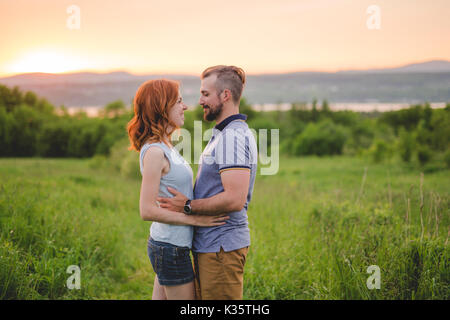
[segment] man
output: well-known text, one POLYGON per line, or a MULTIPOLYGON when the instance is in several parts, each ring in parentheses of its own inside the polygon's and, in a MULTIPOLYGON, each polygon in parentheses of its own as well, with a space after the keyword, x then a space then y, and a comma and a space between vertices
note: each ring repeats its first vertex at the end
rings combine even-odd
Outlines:
POLYGON ((250 242, 247 213, 248 205, 251 199, 257 168, 257 150, 255 140, 245 121, 247 116, 239 113, 239 103, 245 82, 245 74, 242 69, 234 66, 215 66, 206 69, 201 76, 201 95, 199 103, 204 109, 204 120, 216 122, 212 136, 201 156, 194 189, 194 199, 187 199, 184 195, 173 189, 168 190, 174 194, 174 198, 159 198, 160 207, 189 214, 219 215, 226 213, 230 216, 225 225, 217 227, 195 227, 193 243, 194 264, 196 272, 196 294, 198 299, 208 300, 212 299, 219 300, 243 299, 243 279, 244 267, 250 242))

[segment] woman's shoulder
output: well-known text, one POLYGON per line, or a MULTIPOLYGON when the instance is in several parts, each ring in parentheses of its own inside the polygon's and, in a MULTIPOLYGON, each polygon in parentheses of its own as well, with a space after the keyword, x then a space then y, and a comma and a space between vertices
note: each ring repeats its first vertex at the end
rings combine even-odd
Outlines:
POLYGON ((145 148, 148 148, 152 146, 159 146, 165 149, 169 150, 172 148, 165 143, 161 141, 148 141, 144 143, 141 148, 142 150, 145 146, 145 148))
POLYGON ((147 151, 149 148, 154 147, 160 147, 157 149, 163 149, 165 152, 166 148, 166 147, 164 143, 160 142, 147 142, 143 144, 140 151, 141 154, 147 151))
POLYGON ((151 154, 152 156, 163 157, 165 152, 164 148, 162 147, 160 143, 147 143, 142 146, 140 151, 141 157, 143 157, 147 154, 151 154))
POLYGON ((164 167, 164 163, 165 153, 163 149, 154 145, 150 145, 145 148, 141 148, 140 158, 140 162, 141 172, 143 172, 143 168, 148 167, 150 164, 153 169, 163 168, 164 167))

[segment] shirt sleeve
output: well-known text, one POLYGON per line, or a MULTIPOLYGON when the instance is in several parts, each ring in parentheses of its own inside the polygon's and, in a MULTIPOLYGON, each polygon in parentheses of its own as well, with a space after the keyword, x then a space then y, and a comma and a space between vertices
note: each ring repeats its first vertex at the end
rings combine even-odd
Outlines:
POLYGON ((248 130, 238 129, 225 129, 220 138, 217 146, 215 150, 215 161, 219 168, 219 172, 221 173, 227 170, 251 170, 251 160, 252 158, 250 145, 252 137, 248 135, 252 133, 248 130))

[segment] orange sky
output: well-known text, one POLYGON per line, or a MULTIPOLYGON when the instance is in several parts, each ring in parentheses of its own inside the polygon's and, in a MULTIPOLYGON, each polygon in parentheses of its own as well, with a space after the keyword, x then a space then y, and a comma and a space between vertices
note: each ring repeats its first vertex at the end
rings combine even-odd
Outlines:
POLYGON ((450 59, 450 0, 315 0, 280 1, 268 0, 229 0, 225 1, 205 0, 160 1, 148 0, 0 0, 0 77, 23 72, 63 72, 85 70, 107 71, 124 70, 138 74, 155 72, 199 74, 206 67, 218 64, 233 64, 244 68, 247 73, 265 73, 309 70, 326 71, 388 67, 435 59, 450 59), (365 24, 369 16, 366 12, 367 6, 377 4, 381 10, 381 30, 369 30, 365 24), (71 30, 65 25, 70 14, 65 11, 73 3, 81 9, 80 30, 71 30))

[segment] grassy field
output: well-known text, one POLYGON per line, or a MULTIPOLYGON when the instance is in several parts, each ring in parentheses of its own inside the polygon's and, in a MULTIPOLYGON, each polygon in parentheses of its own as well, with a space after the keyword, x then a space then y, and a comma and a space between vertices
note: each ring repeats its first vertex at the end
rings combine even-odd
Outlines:
MULTIPOLYGON (((276 176, 257 176, 253 198, 248 213, 252 240, 245 271, 244 299, 450 299, 450 270, 448 240, 450 222, 449 207, 449 192, 450 170, 439 170, 422 175, 419 170, 398 163, 372 164, 362 158, 330 157, 281 158, 280 170, 276 176), (370 265, 380 266, 381 289, 368 290, 365 282, 370 275, 366 271, 370 265)), ((138 207, 140 183, 139 179, 127 178, 116 171, 93 166, 91 160, 33 159, 0 159, 0 299, 150 299, 154 275, 145 250, 150 223, 140 220, 138 207), (81 267, 81 290, 70 290, 65 286, 69 275, 66 270, 71 264, 81 267)))

